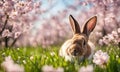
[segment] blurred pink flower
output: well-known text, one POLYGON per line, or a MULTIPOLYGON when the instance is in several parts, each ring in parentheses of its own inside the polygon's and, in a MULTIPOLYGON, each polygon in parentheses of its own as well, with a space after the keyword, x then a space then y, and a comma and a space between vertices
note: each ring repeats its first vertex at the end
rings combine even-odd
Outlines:
POLYGON ((120 37, 119 36, 117 31, 112 31, 112 33, 111 34, 116 38, 120 37))
POLYGON ((88 66, 84 66, 80 68, 78 72, 93 72, 93 65, 86 65, 88 66))
POLYGON ((88 3, 86 2, 81 2, 80 4, 83 6, 87 6, 88 3))
POLYGON ((111 33, 106 35, 101 39, 99 41, 100 46, 101 45, 105 45, 103 44, 108 45, 112 45, 110 44, 118 45, 120 41, 118 40, 120 40, 119 33, 119 27, 116 31, 112 31, 111 33))
POLYGON ((7 56, 9 57, 5 57, 5 61, 4 62, 3 61, 1 65, 5 70, 7 72, 24 72, 24 67, 14 63, 14 62, 11 57, 12 56, 7 56))
POLYGON ((19 15, 18 12, 19 11, 12 11, 10 15, 8 16, 14 19, 15 18, 17 17, 14 17, 19 15))
POLYGON ((21 32, 15 32, 14 38, 18 38, 20 36, 21 32))
POLYGON ((11 35, 10 31, 7 29, 5 29, 2 34, 2 37, 10 37, 11 35))
POLYGON ((46 65, 42 67, 42 71, 45 72, 64 72, 64 69, 60 67, 56 69, 54 68, 52 67, 54 66, 50 66, 46 65))
POLYGON ((118 28, 118 33, 120 33, 120 28, 118 28))
POLYGON ((109 55, 105 52, 103 52, 100 50, 99 50, 94 54, 93 59, 93 63, 97 64, 98 65, 103 65, 107 63, 109 59, 109 55))
POLYGON ((101 37, 102 37, 102 33, 100 32, 95 32, 96 34, 96 36, 101 37))
MULTIPOLYGON (((21 35, 21 38, 23 38, 23 35, 27 35, 26 31, 27 32, 30 31, 31 26, 33 26, 34 20, 35 22, 38 18, 38 16, 36 16, 40 13, 36 13, 36 11, 41 10, 40 7, 40 1, 28 0, 0 0, 0 27, 1 35, 3 39, 0 39, 1 42, 5 42, 4 39, 4 37, 8 37, 8 40, 6 41, 6 45, 2 45, 5 46, 13 46, 17 43, 15 42, 20 42, 18 36, 21 35), (16 39, 17 37, 18 39, 16 39)), ((31 35, 31 32, 30 33, 31 35)), ((28 39, 28 36, 27 37, 28 39)))
POLYGON ((103 40, 101 38, 98 43, 99 43, 99 45, 103 46, 103 40))

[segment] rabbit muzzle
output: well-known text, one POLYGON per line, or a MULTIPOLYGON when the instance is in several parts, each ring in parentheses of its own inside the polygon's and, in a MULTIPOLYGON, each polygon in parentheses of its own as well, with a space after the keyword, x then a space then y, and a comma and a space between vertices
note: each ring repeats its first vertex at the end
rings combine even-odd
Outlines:
POLYGON ((67 50, 68 55, 75 56, 82 56, 84 52, 83 48, 79 45, 77 44, 72 44, 67 50))

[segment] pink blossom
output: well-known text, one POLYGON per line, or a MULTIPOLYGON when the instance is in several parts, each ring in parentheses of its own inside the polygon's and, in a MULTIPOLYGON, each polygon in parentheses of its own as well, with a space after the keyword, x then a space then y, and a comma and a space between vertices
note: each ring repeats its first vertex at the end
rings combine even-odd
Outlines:
POLYGON ((116 38, 120 37, 119 36, 117 31, 112 31, 112 35, 116 38))
POLYGON ((102 45, 106 44, 105 45, 115 44, 113 45, 118 45, 119 43, 120 38, 119 37, 119 31, 118 33, 119 27, 116 31, 112 31, 112 33, 108 34, 101 39, 99 40, 99 44, 102 45))
MULTIPOLYGON (((19 41, 19 39, 16 39, 17 37, 21 35, 21 36, 25 35, 26 34, 27 36, 26 32, 30 31, 31 26, 33 26, 33 22, 37 20, 38 16, 37 17, 38 13, 35 12, 41 9, 38 7, 40 7, 37 1, 32 0, 26 1, 28 0, 3 0, 1 1, 0 2, 0 29, 2 38, 7 37, 8 37, 8 39, 6 43, 6 46, 14 46, 17 41, 19 41), (11 43, 12 42, 14 43, 11 43), (9 43, 11 44, 8 44, 9 43)), ((0 39, 1 42, 5 42, 4 39, 0 39)), ((20 37, 22 38, 24 37, 20 37)))
POLYGON ((9 17, 13 18, 18 15, 19 15, 17 11, 12 11, 9 17))
POLYGON ((18 38, 21 34, 21 32, 15 32, 14 38, 18 38))
POLYGON ((89 65, 85 66, 82 66, 79 70, 78 72, 93 72, 93 65, 89 65))
POLYGON ((2 37, 10 37, 11 35, 10 31, 7 29, 5 29, 2 34, 2 37))
POLYGON ((14 62, 11 57, 12 56, 7 56, 9 57, 5 57, 5 61, 4 62, 3 61, 1 65, 5 70, 7 72, 24 72, 24 67, 19 65, 15 63, 14 62))
POLYGON ((94 54, 93 59, 93 63, 94 63, 98 65, 103 65, 107 63, 109 59, 109 55, 107 53, 100 50, 99 50, 94 54))
POLYGON ((103 46, 103 40, 101 38, 98 43, 99 43, 99 45, 103 46))
POLYGON ((102 33, 100 32, 96 32, 96 36, 102 37, 102 33))
POLYGON ((120 28, 118 28, 118 33, 120 33, 120 28))

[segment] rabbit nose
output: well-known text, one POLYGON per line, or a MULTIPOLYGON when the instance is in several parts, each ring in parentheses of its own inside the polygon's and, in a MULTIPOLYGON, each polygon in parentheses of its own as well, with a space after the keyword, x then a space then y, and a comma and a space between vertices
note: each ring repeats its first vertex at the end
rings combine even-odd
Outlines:
POLYGON ((78 51, 75 49, 74 52, 75 53, 78 51))
POLYGON ((77 56, 77 50, 74 50, 72 53, 72 55, 77 56))

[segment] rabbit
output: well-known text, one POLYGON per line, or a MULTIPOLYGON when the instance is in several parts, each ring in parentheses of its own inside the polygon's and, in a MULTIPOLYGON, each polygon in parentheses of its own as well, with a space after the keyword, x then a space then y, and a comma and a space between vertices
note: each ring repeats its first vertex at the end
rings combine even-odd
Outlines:
POLYGON ((73 37, 65 42, 61 47, 59 51, 59 55, 65 58, 66 61, 73 61, 74 59, 78 59, 80 61, 86 58, 91 59, 94 52, 95 46, 92 42, 89 41, 89 36, 91 32, 92 32, 96 25, 97 20, 97 16, 95 16, 91 18, 86 22, 82 28, 81 30, 80 27, 78 23, 71 14, 69 17, 70 24, 73 32, 73 37))

